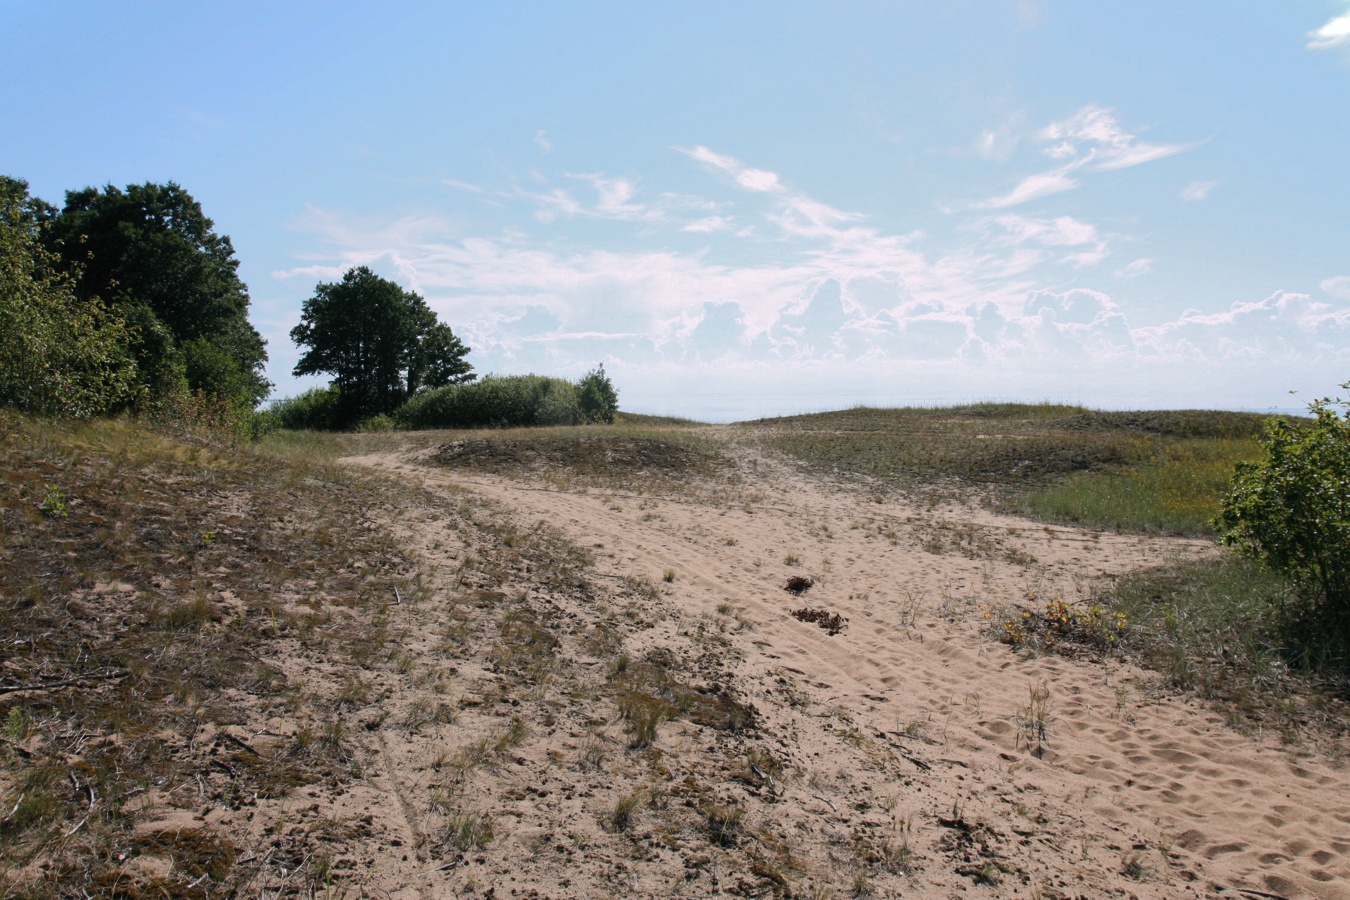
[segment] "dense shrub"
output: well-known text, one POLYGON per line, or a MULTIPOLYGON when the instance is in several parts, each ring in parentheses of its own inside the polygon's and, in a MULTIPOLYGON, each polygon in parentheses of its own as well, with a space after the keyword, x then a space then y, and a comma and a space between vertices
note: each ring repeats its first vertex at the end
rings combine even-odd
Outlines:
POLYGON ((1308 637, 1319 636, 1324 650, 1315 654, 1324 657, 1329 653, 1343 664, 1350 645, 1350 420, 1332 408, 1346 403, 1325 400, 1312 404, 1315 420, 1311 425, 1272 419, 1263 440, 1265 459, 1238 465, 1231 489, 1216 520, 1224 541, 1248 557, 1259 560, 1300 587, 1304 606, 1291 612, 1307 625, 1308 637))
POLYGON ((269 410, 278 420, 282 428, 293 430, 332 430, 336 428, 340 396, 338 388, 334 385, 313 388, 295 397, 278 400, 271 403, 269 410))
POLYGON ((400 427, 413 429, 505 427, 518 427, 580 424, 588 420, 580 403, 578 386, 562 379, 535 375, 518 376, 489 376, 476 383, 454 385, 423 393, 413 398, 397 411, 395 417, 400 427))
POLYGON ((577 385, 578 401, 585 419, 590 422, 612 424, 618 409, 618 399, 617 392, 604 370, 603 365, 599 365, 580 380, 577 385))

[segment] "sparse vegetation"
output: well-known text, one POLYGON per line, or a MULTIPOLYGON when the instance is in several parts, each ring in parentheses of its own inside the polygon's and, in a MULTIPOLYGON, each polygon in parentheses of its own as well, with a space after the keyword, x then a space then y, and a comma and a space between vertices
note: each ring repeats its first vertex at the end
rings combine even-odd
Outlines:
POLYGON ((1199 411, 1104 412, 1070 406, 987 403, 946 408, 854 409, 837 412, 742 423, 745 436, 793 460, 804 469, 872 488, 978 496, 1041 518, 1123 530, 1207 534, 1235 462, 1255 458, 1265 417, 1254 414, 1199 411))

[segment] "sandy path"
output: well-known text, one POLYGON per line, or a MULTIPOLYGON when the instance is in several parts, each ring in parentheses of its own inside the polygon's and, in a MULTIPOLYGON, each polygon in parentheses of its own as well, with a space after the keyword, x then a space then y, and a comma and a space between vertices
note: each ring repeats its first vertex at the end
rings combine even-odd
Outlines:
MULTIPOLYGON (((866 730, 935 761, 914 812, 933 817, 954 806, 1000 833, 1019 835, 1029 867, 1042 881, 1072 891, 1081 865, 1117 872, 1122 895, 1350 898, 1350 779, 1338 762, 1237 733, 1200 705, 1144 690, 1145 676, 1127 667, 1056 657, 1026 658, 982 636, 981 606, 1020 599, 1029 591, 1075 599, 1085 577, 1122 572, 1176 553, 1204 553, 1205 543, 1082 532, 948 506, 926 509, 826 491, 780 472, 754 494, 771 498, 747 504, 731 493, 717 502, 658 499, 597 490, 571 492, 421 466, 389 454, 360 460, 429 484, 451 484, 483 494, 530 522, 544 520, 596 552, 601 573, 646 578, 684 609, 712 616, 731 608, 755 627, 737 636, 744 653, 737 677, 766 684, 785 671, 797 675, 824 718, 840 713, 866 730), (1029 687, 1043 681, 1051 689, 1048 749, 1037 759, 1019 738, 1018 716, 1027 708, 1029 687), (847 631, 833 637, 786 614, 802 604, 827 607, 851 620, 847 631), (818 582, 800 601, 781 589, 790 574, 810 573, 818 582)), ((803 755, 822 753, 803 735, 803 755)), ((970 882, 936 880, 951 892, 970 882)))

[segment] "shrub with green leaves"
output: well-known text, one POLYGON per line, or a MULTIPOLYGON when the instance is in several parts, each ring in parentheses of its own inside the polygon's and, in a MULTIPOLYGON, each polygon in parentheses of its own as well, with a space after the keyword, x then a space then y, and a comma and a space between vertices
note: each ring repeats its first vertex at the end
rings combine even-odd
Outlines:
POLYGON ((618 409, 618 397, 617 392, 602 365, 587 373, 577 384, 578 402, 583 415, 588 422, 609 424, 613 422, 618 409))
POLYGON ((133 402, 137 395, 136 364, 129 349, 133 337, 124 321, 95 298, 78 298, 71 276, 60 270, 57 258, 42 247, 40 216, 43 204, 28 195, 26 182, 0 176, 0 324, 0 402, 30 413, 78 417, 97 415, 123 408, 133 402))
POLYGON ((456 429, 572 425, 581 424, 587 420, 579 401, 577 385, 562 379, 536 375, 517 376, 488 376, 477 382, 450 386, 416 395, 398 410, 395 417, 401 427, 413 429, 452 428, 456 429))
POLYGON ((279 420, 281 427, 292 430, 332 430, 336 428, 340 394, 336 384, 325 387, 315 387, 296 396, 273 401, 269 410, 279 420))
POLYGON ((1216 520, 1223 541, 1247 556, 1259 560, 1300 587, 1306 606, 1300 613, 1339 645, 1338 657, 1350 648, 1350 419, 1334 407, 1350 408, 1345 402, 1324 399, 1311 405, 1316 420, 1307 424, 1271 419, 1263 440, 1265 459, 1238 465, 1231 489, 1216 520))

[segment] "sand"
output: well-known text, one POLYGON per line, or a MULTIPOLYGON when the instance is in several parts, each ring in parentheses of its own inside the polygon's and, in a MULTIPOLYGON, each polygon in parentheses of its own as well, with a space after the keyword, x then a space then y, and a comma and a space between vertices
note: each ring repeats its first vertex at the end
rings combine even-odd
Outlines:
POLYGON ((1214 552, 1207 542, 1051 527, 956 503, 883 498, 813 481, 767 464, 735 486, 699 485, 663 497, 477 474, 429 464, 427 454, 385 453, 347 461, 412 481, 441 499, 415 518, 389 523, 425 561, 433 580, 458 597, 511 597, 565 635, 550 677, 531 690, 510 690, 481 654, 446 652, 443 637, 473 604, 449 608, 437 596, 413 610, 406 652, 415 660, 434 659, 454 682, 448 693, 428 693, 406 683, 382 696, 378 720, 357 731, 367 777, 339 799, 313 791, 325 814, 375 835, 337 863, 349 889, 389 897, 805 896, 1182 897, 1350 898, 1350 781, 1343 761, 1321 746, 1239 731, 1202 703, 1157 689, 1157 677, 1119 661, 1021 653, 991 638, 983 611, 1028 596, 1082 601, 1099 579, 1166 559, 1214 552), (606 679, 618 657, 665 659, 703 696, 753 709, 753 725, 737 730, 680 718, 662 723, 652 748, 633 749, 606 679), (464 580, 465 556, 482 555, 451 521, 470 503, 526 531, 541 521, 595 557, 585 585, 544 585, 538 557, 527 558, 501 582, 464 580), (455 850, 445 836, 473 811, 492 814, 493 838, 483 847, 455 850), (450 773, 466 746, 486 736, 502 745, 484 764, 450 773), (806 605, 840 614, 848 623, 838 635, 789 614, 806 605), (1039 747, 1028 707, 1033 688, 1049 692, 1039 747), (454 713, 393 728, 432 702, 452 702, 454 713), (614 824, 615 804, 638 793, 630 823, 614 824), (809 575, 814 584, 799 597, 783 590, 790 577, 809 575), (742 815, 719 831, 715 815, 728 808, 742 815), (518 719, 525 738, 500 741, 518 719))

